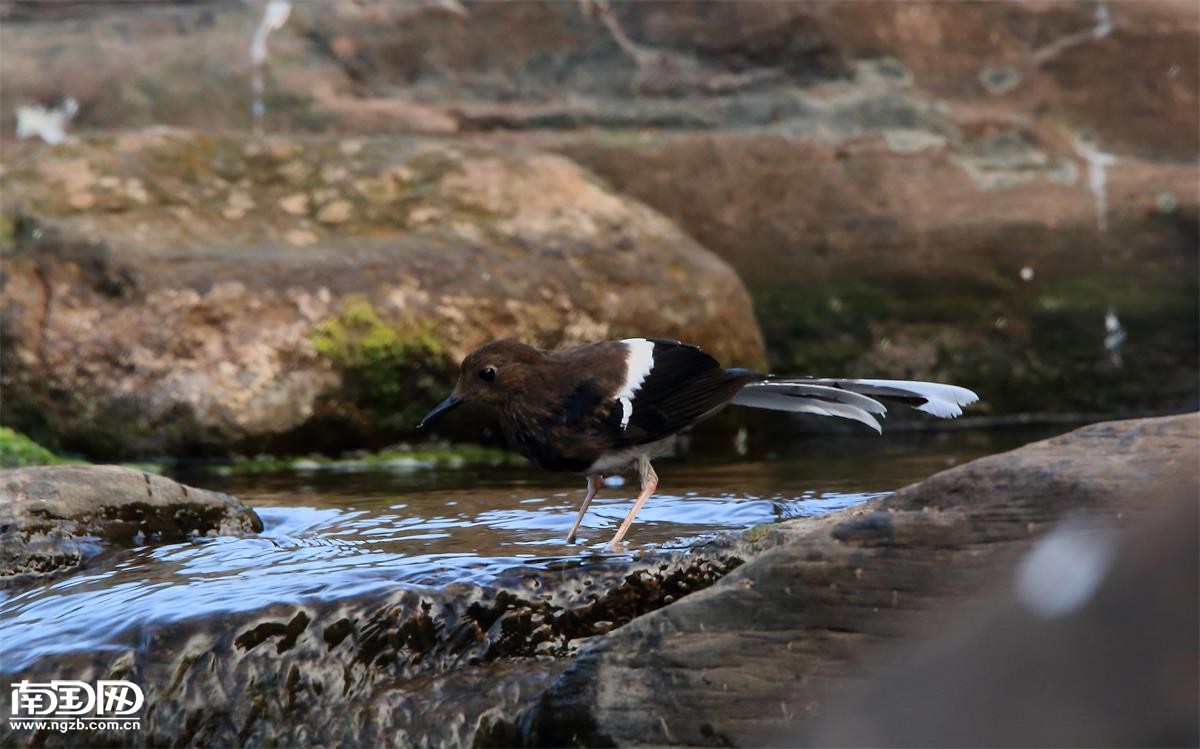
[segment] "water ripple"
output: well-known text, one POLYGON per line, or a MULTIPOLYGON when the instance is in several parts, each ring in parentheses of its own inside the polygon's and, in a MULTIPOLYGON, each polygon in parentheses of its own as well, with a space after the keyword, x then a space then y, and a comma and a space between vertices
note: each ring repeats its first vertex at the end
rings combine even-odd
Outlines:
MULTIPOLYGON (((256 508, 266 527, 260 536, 245 538, 224 537, 107 553, 94 561, 92 569, 0 600, 0 643, 6 655, 0 669, 15 670, 43 656, 75 649, 104 649, 123 628, 166 624, 190 617, 250 610, 273 603, 342 597, 394 585, 438 585, 461 581, 485 583, 512 566, 542 566, 604 551, 604 544, 630 508, 629 499, 600 498, 590 507, 581 535, 584 543, 569 548, 562 541, 577 511, 578 493, 526 496, 516 493, 415 492, 405 497, 360 495, 331 498, 343 506, 259 505, 252 490, 241 495, 256 508)), ((875 495, 868 493, 835 493, 789 497, 768 492, 711 494, 692 492, 657 495, 640 514, 631 539, 636 546, 678 548, 720 530, 747 528, 760 523, 840 509, 875 495)), ((263 500, 286 503, 289 497, 275 493, 263 500)), ((309 493, 292 499, 313 500, 309 493)))

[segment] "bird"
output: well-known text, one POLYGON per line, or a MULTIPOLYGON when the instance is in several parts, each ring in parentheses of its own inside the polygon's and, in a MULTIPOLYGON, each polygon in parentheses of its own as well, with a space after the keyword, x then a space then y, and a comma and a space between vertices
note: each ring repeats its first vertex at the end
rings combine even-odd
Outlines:
POLYGON ((782 377, 742 368, 726 368, 697 345, 659 338, 632 338, 590 343, 559 351, 547 351, 512 340, 497 340, 482 345, 463 359, 453 392, 422 419, 419 430, 463 403, 481 403, 496 410, 507 445, 546 470, 584 474, 587 483, 584 498, 566 541, 573 544, 588 507, 607 476, 637 467, 641 492, 608 546, 617 553, 637 514, 657 488, 659 479, 650 461, 669 450, 672 437, 730 405, 852 419, 882 433, 880 421, 888 409, 879 399, 894 400, 939 418, 954 418, 979 397, 972 390, 954 385, 909 380, 782 377))

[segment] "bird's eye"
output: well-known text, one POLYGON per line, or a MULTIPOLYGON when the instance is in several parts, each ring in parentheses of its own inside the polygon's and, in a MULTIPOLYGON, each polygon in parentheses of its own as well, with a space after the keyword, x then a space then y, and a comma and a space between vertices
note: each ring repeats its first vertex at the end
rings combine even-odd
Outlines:
POLYGON ((480 371, 479 375, 483 380, 487 381, 491 381, 495 379, 496 374, 496 370, 492 367, 489 366, 484 368, 480 371))

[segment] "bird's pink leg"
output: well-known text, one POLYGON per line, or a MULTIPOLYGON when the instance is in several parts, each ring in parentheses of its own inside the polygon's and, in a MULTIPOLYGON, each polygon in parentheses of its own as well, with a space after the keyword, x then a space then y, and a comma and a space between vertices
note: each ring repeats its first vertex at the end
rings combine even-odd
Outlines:
POLYGON ((580 509, 567 537, 567 543, 574 543, 577 531, 585 514, 587 508, 602 484, 602 476, 593 474, 587 476, 587 490, 580 509))
POLYGON ((658 478, 648 459, 643 457, 639 459, 638 465, 641 482, 641 491, 633 506, 610 543, 611 550, 619 552, 621 542, 637 514, 648 499, 657 488, 658 478))

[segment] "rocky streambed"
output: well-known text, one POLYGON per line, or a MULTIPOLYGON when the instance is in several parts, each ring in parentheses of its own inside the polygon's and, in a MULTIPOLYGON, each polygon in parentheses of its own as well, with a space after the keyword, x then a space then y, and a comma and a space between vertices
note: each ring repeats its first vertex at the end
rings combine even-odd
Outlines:
MULTIPOLYGON (((847 736, 875 744, 892 729, 875 721, 846 723, 848 707, 877 699, 861 692, 909 645, 931 638, 922 624, 937 623, 942 634, 967 632, 955 607, 987 612, 974 594, 999 578, 1006 592, 1044 545, 1081 526, 1090 547, 1106 550, 1094 584, 1063 616, 1047 617, 1020 591, 1000 607, 1030 631, 1029 640, 1009 639, 1013 658, 1026 658, 1032 672, 1042 667, 1026 646, 1070 626, 1093 626, 1113 596, 1130 595, 1125 567, 1148 574, 1140 590, 1195 591, 1195 569, 1144 553, 1147 544, 1125 539, 1164 513, 1175 519, 1165 527, 1195 529, 1194 500, 1200 479, 1200 417, 1186 416, 1096 424, 1053 439, 965 463, 883 497, 861 496, 851 507, 676 546, 652 543, 632 556, 581 555, 553 560, 531 558, 483 581, 373 586, 352 594, 309 596, 217 616, 114 625, 103 646, 68 648, 36 657, 13 656, 38 644, 6 633, 6 679, 123 678, 142 684, 148 694, 141 733, 94 733, 82 738, 87 744, 142 744, 559 745, 667 744, 734 745, 825 743, 847 736)), ((1139 704, 1151 704, 1168 739, 1195 729, 1195 659, 1184 658, 1195 606, 1153 607, 1128 620, 1166 635, 1125 645, 1157 666, 1110 679, 1117 694, 1141 693, 1139 704)), ((64 745, 62 734, 16 732, 6 726, 5 745, 64 745)), ((1036 567, 1051 592, 1072 586, 1062 564, 1036 567)), ((1025 736, 1053 737, 1055 722, 1026 722, 1025 736)), ((1178 534, 1165 536, 1159 549, 1176 549, 1178 534)), ((1067 559, 1066 570, 1087 563, 1087 556, 1067 559)), ((675 509, 704 499, 679 497, 675 509)), ((886 716, 887 701, 872 710, 886 716)))

